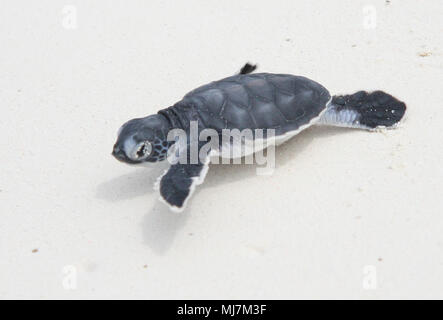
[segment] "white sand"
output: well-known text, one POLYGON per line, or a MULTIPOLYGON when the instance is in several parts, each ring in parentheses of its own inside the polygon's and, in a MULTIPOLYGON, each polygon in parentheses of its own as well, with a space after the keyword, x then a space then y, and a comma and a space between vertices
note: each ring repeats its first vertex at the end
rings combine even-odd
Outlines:
POLYGON ((443 39, 442 0, 414 1, 304 1, 160 1, 69 1, 77 10, 78 29, 69 30, 70 22, 62 12, 64 2, 3 0, 0 12, 0 99, 1 103, 0 196, 0 298, 399 298, 443 298, 443 168, 443 39), (382 89, 404 100, 410 108, 402 129, 380 133, 330 128, 312 128, 277 149, 277 168, 272 176, 256 176, 254 166, 211 166, 205 183, 198 189, 185 212, 174 215, 160 202, 151 185, 165 167, 161 165, 151 169, 133 168, 119 163, 109 155, 119 126, 130 118, 151 114, 178 101, 186 92, 203 83, 234 74, 246 60, 260 63, 260 71, 300 74, 318 81, 334 93, 350 93, 362 89, 382 89), (376 29, 365 29, 363 7, 372 3, 378 12, 376 29), (370 286, 376 270, 376 288, 370 286))

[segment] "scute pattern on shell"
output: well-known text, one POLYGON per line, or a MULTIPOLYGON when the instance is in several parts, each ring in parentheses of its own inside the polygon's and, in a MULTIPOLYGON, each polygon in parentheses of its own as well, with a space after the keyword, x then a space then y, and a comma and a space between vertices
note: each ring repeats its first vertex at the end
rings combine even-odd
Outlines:
POLYGON ((280 134, 297 129, 308 123, 325 109, 327 103, 331 98, 329 92, 322 86, 316 82, 304 77, 282 74, 257 73, 246 75, 237 75, 207 84, 196 89, 187 94, 179 104, 192 105, 198 110, 200 120, 204 123, 204 127, 208 127, 220 130, 225 129, 276 129, 276 134, 280 134))

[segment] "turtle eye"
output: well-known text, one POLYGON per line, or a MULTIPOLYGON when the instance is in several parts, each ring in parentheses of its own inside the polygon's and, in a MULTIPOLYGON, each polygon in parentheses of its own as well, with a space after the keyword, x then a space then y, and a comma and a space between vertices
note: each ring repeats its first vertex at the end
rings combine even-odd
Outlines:
POLYGON ((152 148, 151 144, 148 142, 143 142, 137 146, 135 154, 135 158, 138 160, 143 159, 150 155, 152 148))

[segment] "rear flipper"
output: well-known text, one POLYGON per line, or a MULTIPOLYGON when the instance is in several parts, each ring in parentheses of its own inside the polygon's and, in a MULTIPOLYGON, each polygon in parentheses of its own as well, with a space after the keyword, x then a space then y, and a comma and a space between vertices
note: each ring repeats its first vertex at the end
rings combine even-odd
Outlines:
POLYGON ((364 91, 360 91, 351 95, 334 96, 327 109, 320 119, 319 124, 331 125, 335 126, 368 129, 370 130, 380 128, 393 128, 403 117, 406 110, 406 105, 392 96, 382 91, 377 91, 370 93, 364 91))

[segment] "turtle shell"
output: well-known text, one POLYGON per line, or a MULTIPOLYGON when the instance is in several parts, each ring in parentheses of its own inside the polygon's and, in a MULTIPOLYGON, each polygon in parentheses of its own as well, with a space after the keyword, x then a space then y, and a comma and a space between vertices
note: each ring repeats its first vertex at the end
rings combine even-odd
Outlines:
POLYGON ((204 127, 209 127, 217 130, 226 129, 274 129, 277 135, 283 134, 290 131, 297 130, 319 116, 326 106, 331 97, 327 89, 318 83, 305 77, 285 74, 258 73, 246 75, 235 75, 197 88, 187 94, 179 104, 186 105, 191 105, 195 106, 204 127))

